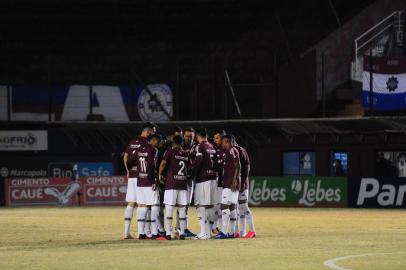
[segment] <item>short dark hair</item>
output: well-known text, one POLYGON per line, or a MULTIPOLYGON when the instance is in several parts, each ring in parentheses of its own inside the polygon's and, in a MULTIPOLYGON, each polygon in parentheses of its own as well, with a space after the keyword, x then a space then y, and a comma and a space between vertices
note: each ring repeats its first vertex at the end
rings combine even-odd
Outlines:
POLYGON ((226 134, 222 136, 222 139, 229 139, 232 143, 232 135, 228 134, 226 134))
POLYGON ((230 137, 231 142, 234 144, 236 143, 236 138, 234 134, 228 134, 230 137))
POLYGON ((207 137, 207 130, 204 128, 198 128, 196 131, 196 135, 202 136, 203 137, 207 137))
POLYGON ((214 135, 219 134, 222 136, 226 135, 226 133, 224 129, 219 129, 215 130, 216 131, 212 134, 214 135))
POLYGON ((194 128, 190 127, 188 127, 184 129, 184 132, 195 132, 194 128))
POLYGON ((157 127, 154 123, 150 122, 147 122, 143 124, 142 129, 142 130, 146 129, 150 129, 153 130, 154 128, 158 128, 157 127))
POLYGON ((175 144, 181 145, 183 142, 183 137, 179 135, 177 135, 173 137, 172 142, 175 144))
POLYGON ((172 129, 172 134, 179 133, 181 133, 182 132, 182 128, 178 126, 174 126, 172 129))
POLYGON ((148 136, 148 141, 151 141, 153 139, 158 139, 160 142, 162 139, 161 135, 157 134, 153 134, 153 135, 148 136))

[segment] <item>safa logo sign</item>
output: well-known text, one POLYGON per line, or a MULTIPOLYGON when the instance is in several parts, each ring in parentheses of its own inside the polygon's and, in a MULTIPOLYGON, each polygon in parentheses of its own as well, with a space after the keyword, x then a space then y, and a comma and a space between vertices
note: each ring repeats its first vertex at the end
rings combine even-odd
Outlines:
POLYGON ((104 162, 96 163, 91 162, 87 163, 77 163, 79 176, 112 176, 113 174, 113 167, 112 163, 108 162, 104 162))
POLYGON ((87 176, 112 176, 114 173, 113 165, 109 162, 53 162, 48 164, 48 174, 53 177, 73 177, 77 175, 78 177, 87 176))

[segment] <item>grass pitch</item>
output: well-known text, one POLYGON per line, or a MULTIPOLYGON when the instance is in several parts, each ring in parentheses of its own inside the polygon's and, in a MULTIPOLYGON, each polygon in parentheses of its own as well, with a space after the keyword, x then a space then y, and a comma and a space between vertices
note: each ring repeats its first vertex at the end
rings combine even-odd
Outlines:
MULTIPOLYGON (((322 263, 331 258, 369 253, 385 253, 377 256, 357 257, 336 262, 340 267, 350 269, 406 269, 406 211, 392 210, 307 209, 254 209, 254 214, 258 237, 254 239, 191 241, 154 241, 122 240, 124 207, 83 208, 0 208, 0 269, 135 269, 188 269, 231 269, 235 270, 262 269, 329 269, 322 263)), ((195 210, 191 209, 190 217, 193 231, 197 231, 195 210)))

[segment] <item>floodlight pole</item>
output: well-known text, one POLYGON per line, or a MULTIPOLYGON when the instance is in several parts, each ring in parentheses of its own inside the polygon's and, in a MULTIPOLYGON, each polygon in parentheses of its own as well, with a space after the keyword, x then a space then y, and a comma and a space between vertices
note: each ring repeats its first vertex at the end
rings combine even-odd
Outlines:
POLYGON ((11 88, 9 84, 7 86, 7 121, 10 122, 11 120, 11 91, 10 87, 11 88))
POLYGON ((370 50, 369 56, 369 60, 370 78, 370 83, 369 88, 370 86, 369 93, 369 103, 370 115, 373 116, 374 114, 373 97, 373 63, 372 56, 373 58, 372 47, 370 50))
POLYGON ((325 88, 325 53, 323 52, 321 56, 321 82, 322 106, 322 116, 323 118, 326 117, 326 105, 325 88))

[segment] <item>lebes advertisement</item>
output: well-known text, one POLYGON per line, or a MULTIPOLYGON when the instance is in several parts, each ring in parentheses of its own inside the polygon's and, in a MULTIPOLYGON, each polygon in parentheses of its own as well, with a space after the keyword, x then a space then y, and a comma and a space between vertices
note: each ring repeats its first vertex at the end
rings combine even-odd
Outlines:
POLYGON ((347 207, 347 177, 315 177, 311 176, 289 177, 270 177, 256 176, 251 177, 249 195, 249 202, 252 206, 283 207, 347 207))

